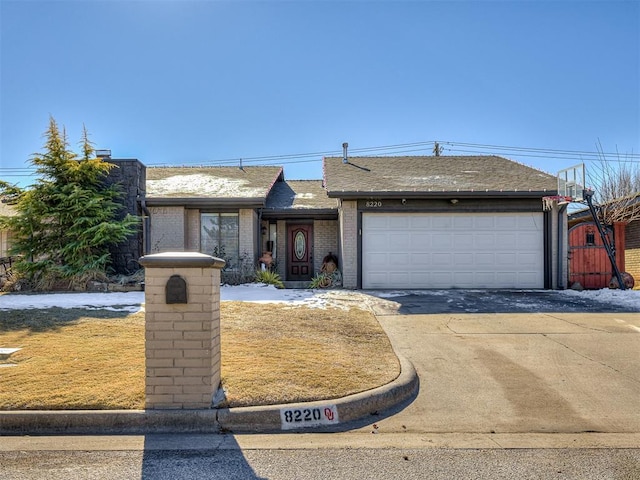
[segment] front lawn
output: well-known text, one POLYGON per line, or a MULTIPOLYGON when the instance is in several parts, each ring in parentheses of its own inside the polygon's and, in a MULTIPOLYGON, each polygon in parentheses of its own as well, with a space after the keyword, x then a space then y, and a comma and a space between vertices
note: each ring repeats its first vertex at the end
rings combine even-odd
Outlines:
MULTIPOLYGON (((373 315, 365 310, 320 309, 307 307, 224 301, 221 305, 222 381, 227 393, 227 406, 261 405, 334 398, 367 390, 387 383, 399 375, 399 364, 387 338, 373 315)), ((0 409, 144 409, 144 313, 130 314, 105 310, 70 309, 53 308, 45 310, 17 310, 0 312, 0 347, 23 347, 3 364, 17 364, 12 367, 0 366, 0 409)))

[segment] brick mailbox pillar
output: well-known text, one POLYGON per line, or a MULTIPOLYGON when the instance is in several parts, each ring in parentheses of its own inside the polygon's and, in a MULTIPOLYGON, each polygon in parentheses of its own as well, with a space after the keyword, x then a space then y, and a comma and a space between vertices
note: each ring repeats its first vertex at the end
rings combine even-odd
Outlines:
POLYGON ((223 260, 204 254, 189 252, 148 254, 138 260, 145 269, 145 315, 146 409, 194 409, 211 408, 213 397, 220 385, 220 269, 225 265, 223 260))

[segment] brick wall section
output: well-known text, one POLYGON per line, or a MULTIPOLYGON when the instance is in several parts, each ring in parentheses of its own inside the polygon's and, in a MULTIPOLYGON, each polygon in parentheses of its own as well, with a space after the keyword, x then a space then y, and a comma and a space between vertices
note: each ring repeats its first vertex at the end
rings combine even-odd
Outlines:
POLYGON ((340 259, 343 277, 343 286, 346 288, 357 288, 357 254, 358 236, 357 213, 357 201, 347 201, 343 200, 339 210, 339 215, 340 229, 342 233, 339 258, 340 259))
POLYGON ((201 232, 200 231, 201 226, 200 219, 200 210, 194 209, 187 209, 186 212, 186 251, 191 251, 196 252, 200 251, 201 240, 200 237, 201 232))
POLYGON ((625 265, 626 271, 634 277, 635 281, 636 287, 640 286, 640 219, 627 224, 625 231, 625 239, 626 243, 625 248, 625 265))
POLYGON ((277 255, 276 259, 277 265, 277 271, 282 279, 286 279, 286 242, 287 232, 286 221, 282 220, 277 221, 276 245, 276 249, 277 255))
POLYGON ((164 207, 149 207, 150 217, 151 253, 156 253, 172 251, 185 251, 185 211, 184 207, 162 206, 164 207))
POLYGON ((256 233, 257 215, 254 209, 239 209, 239 251, 240 257, 248 257, 247 260, 253 263, 257 260, 256 252, 257 242, 257 231, 256 233))
POLYGON ((338 222, 334 220, 315 220, 313 225, 314 245, 314 274, 315 274, 321 271, 322 263, 323 258, 331 252, 338 257, 338 222))
POLYGON ((10 232, 5 230, 6 231, 0 231, 0 257, 8 256, 8 251, 11 245, 10 240, 11 240, 11 236, 10 232))
MULTIPOLYGON (((220 265, 213 263, 206 267, 170 267, 168 263, 156 267, 151 261, 163 256, 180 255, 176 253, 144 256, 140 261, 145 267, 145 346, 146 373, 145 408, 150 409, 194 409, 211 408, 212 400, 220 384, 220 320, 219 305, 220 265), (188 304, 166 304, 165 287, 168 280, 172 275, 180 275, 187 283, 188 304)), ((199 254, 183 254, 194 255, 213 260, 210 256, 199 254)))

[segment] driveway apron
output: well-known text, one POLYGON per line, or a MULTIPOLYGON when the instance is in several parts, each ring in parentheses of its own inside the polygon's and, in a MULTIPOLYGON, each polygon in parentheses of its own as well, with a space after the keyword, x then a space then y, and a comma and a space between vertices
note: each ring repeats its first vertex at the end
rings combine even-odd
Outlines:
MULTIPOLYGON (((533 313, 430 313, 400 314, 383 302, 373 308, 396 350, 413 363, 420 378, 420 393, 414 401, 398 414, 377 422, 381 432, 486 433, 576 433, 587 432, 632 433, 640 430, 640 313, 606 312, 606 306, 593 305, 585 311, 549 311, 533 313)), ((510 302, 503 298, 501 310, 510 302)), ((418 308, 413 298, 410 302, 414 310, 418 308)), ((445 305, 453 303, 440 299, 445 305)))

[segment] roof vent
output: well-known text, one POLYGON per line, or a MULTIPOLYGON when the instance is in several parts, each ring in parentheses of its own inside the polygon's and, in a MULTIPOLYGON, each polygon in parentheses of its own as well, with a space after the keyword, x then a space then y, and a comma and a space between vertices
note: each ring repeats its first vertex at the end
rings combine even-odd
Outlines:
POLYGON ((97 158, 111 158, 111 150, 109 149, 98 149, 100 150, 96 150, 95 153, 97 158))
POLYGON ((348 162, 348 154, 347 156, 348 143, 346 142, 342 144, 343 150, 343 164, 347 164, 348 162))

